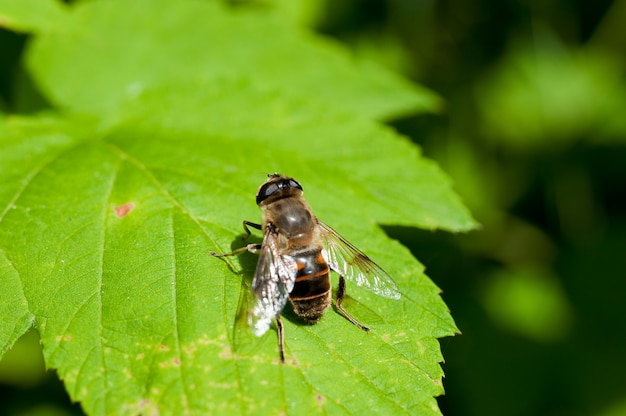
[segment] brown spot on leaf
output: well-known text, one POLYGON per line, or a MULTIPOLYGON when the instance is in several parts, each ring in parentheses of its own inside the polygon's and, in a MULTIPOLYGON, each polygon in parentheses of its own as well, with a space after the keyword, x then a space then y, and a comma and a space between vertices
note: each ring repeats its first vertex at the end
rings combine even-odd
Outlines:
POLYGON ((114 207, 115 212, 118 217, 121 218, 125 217, 131 211, 132 211, 135 206, 134 203, 130 202, 123 205, 118 206, 114 207))
POLYGON ((323 411, 323 407, 326 400, 324 396, 321 394, 317 394, 316 397, 317 402, 319 411, 321 412, 323 411))

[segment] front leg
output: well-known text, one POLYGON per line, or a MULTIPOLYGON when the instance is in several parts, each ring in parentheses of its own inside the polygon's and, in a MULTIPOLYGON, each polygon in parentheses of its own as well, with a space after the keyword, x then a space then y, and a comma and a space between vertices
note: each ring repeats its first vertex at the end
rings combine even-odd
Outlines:
POLYGON ((209 251, 209 255, 216 257, 222 257, 238 255, 246 251, 248 251, 252 253, 256 253, 257 251, 261 249, 262 245, 260 244, 249 244, 245 246, 235 250, 233 252, 229 253, 217 253, 213 251, 209 251))
MULTIPOLYGON (((245 251, 250 251, 248 252, 255 253, 261 249, 262 244, 249 244, 245 246, 235 250, 230 253, 217 253, 214 251, 210 251, 209 255, 216 257, 222 257, 238 255, 245 251)), ((262 225, 250 222, 251 221, 243 220, 243 227, 246 233, 245 239, 249 238, 251 232, 248 226, 260 230, 262 229, 262 225)))
POLYGON ((250 222, 251 221, 243 220, 243 227, 246 233, 245 237, 243 239, 245 240, 250 237, 251 233, 251 232, 248 227, 249 226, 258 230, 262 230, 262 225, 250 222))

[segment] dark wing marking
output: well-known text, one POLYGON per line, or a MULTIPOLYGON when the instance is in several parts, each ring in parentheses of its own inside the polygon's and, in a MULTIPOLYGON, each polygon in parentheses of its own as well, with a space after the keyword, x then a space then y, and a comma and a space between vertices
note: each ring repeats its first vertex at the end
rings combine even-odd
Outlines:
POLYGON ((322 253, 331 268, 345 278, 354 282, 358 285, 366 287, 378 295, 393 299, 400 299, 400 293, 396 284, 386 271, 385 271, 361 251, 327 225, 318 220, 324 247, 322 253))
POLYGON ((295 282, 295 278, 297 271, 297 263, 290 257, 279 254, 278 235, 272 224, 267 224, 257 266, 252 283, 252 292, 254 296, 254 305, 250 312, 249 321, 255 335, 260 336, 267 331, 272 321, 285 305, 295 282))

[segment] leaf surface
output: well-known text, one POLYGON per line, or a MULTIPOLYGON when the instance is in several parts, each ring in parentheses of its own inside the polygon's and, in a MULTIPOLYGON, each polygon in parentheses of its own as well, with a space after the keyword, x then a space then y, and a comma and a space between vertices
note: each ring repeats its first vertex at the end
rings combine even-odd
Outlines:
MULTIPOLYGON (((115 1, 81 5, 74 18, 94 20, 68 38, 67 32, 39 36, 28 57, 34 75, 46 85, 48 93, 65 106, 90 115, 56 114, 0 118, 0 289, 3 293, 0 353, 9 348, 32 324, 40 334, 47 367, 57 370, 72 397, 90 414, 145 413, 185 414, 356 413, 439 414, 434 397, 443 393, 438 338, 456 333, 456 327, 434 285, 407 249, 387 237, 378 225, 384 223, 463 232, 476 225, 449 185, 447 177, 408 140, 340 103, 336 107, 301 90, 297 78, 284 80, 296 93, 274 82, 263 83, 249 74, 211 77, 204 71, 175 78, 162 67, 147 65, 133 73, 142 88, 121 95, 119 86, 128 82, 127 56, 122 53, 91 73, 87 84, 77 77, 72 53, 95 43, 106 49, 120 41, 110 28, 128 25, 126 11, 115 1), (366 335, 331 308, 319 324, 307 327, 285 318, 287 365, 279 365, 275 329, 243 346, 236 343, 243 302, 248 292, 257 257, 249 253, 224 260, 208 256, 209 251, 227 252, 243 245, 241 220, 261 221, 253 196, 268 172, 281 172, 298 178, 317 215, 383 266, 399 284, 401 300, 384 299, 348 282, 346 308, 373 331, 366 335)), ((191 21, 208 6, 190 1, 190 9, 160 1, 158 7, 181 7, 191 21)), ((144 11, 156 27, 182 18, 175 14, 153 15, 144 11)), ((140 21, 136 33, 127 27, 126 42, 132 50, 135 36, 144 37, 140 21)), ((181 53, 189 66, 197 49, 181 53)), ((221 17, 223 26, 241 17, 221 17)), ((212 49, 216 56, 223 52, 217 43, 212 49)), ((194 43, 193 29, 186 40, 194 43)), ((314 52, 303 51, 306 60, 314 52)), ((249 240, 259 242, 259 233, 249 240)))
POLYGON ((126 99, 152 87, 175 80, 201 77, 210 80, 246 78, 261 86, 279 90, 286 95, 301 96, 368 117, 386 118, 420 110, 436 110, 440 105, 439 99, 432 93, 370 63, 356 60, 331 41, 316 37, 280 20, 272 13, 251 13, 244 9, 234 11, 221 6, 218 2, 190 1, 183 2, 138 0, 131 2, 112 1, 87 3, 75 8, 70 16, 72 24, 62 31, 52 31, 36 40, 30 62, 40 84, 59 105, 80 112, 100 113, 109 111, 126 99), (115 62, 114 70, 110 63, 115 62))
MULTIPOLYGON (((12 137, 1 151, 4 166, 15 171, 15 187, 4 195, 0 237, 6 257, 2 278, 16 311, 16 328, 3 328, 3 345, 10 345, 26 328, 23 323, 33 319, 42 339, 47 366, 58 369, 72 397, 92 413, 114 413, 122 408, 134 413, 156 408, 167 413, 227 410, 243 414, 281 410, 361 412, 371 409, 411 413, 418 408, 437 409, 433 397, 442 393, 437 337, 453 334, 456 329, 435 287, 405 248, 387 238, 374 223, 377 216, 385 218, 386 206, 368 198, 376 189, 358 174, 344 181, 335 167, 350 161, 340 150, 333 160, 324 161, 315 153, 292 157, 301 140, 272 137, 286 133, 281 128, 247 140, 185 128, 180 130, 123 125, 106 133, 72 128, 46 120, 12 121, 5 123, 3 137, 12 137), (233 355, 232 337, 239 299, 254 268, 256 257, 247 253, 229 264, 208 256, 208 250, 227 251, 240 244, 241 219, 259 221, 253 194, 263 178, 258 172, 276 169, 294 174, 310 192, 310 202, 343 233, 389 270, 403 291, 399 302, 378 297, 349 285, 350 304, 359 320, 369 319, 374 332, 365 334, 331 310, 319 324, 309 328, 286 320, 288 366, 278 366, 275 333, 270 331, 253 355, 233 355), (17 166, 34 154, 28 166, 17 166)), ((393 170, 396 156, 405 148, 405 141, 381 135, 376 144, 371 136, 360 147, 398 147, 379 181, 393 183, 391 177, 403 173, 399 187, 413 185, 406 178, 407 169, 393 170)), ((420 214, 412 222, 420 225, 420 214)))

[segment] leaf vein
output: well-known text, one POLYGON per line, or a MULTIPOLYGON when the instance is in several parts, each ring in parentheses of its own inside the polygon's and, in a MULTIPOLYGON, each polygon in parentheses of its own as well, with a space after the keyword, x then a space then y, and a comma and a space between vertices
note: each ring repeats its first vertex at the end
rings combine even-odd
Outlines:
POLYGON ((18 200, 24 193, 28 187, 39 174, 47 167, 66 153, 82 144, 82 141, 77 143, 72 143, 70 146, 59 149, 59 151, 54 153, 37 165, 29 172, 23 180, 22 185, 16 192, 0 214, 0 224, 6 215, 15 205, 18 200))
MULTIPOLYGON (((387 392, 382 389, 374 383, 360 371, 360 369, 351 364, 347 359, 334 349, 326 349, 333 355, 338 358, 337 362, 341 362, 348 366, 351 370, 352 374, 358 375, 363 381, 373 389, 380 393, 380 397, 384 397, 385 398, 394 405, 406 412, 407 410, 399 404, 393 400, 389 400, 387 392)), ((320 345, 327 346, 326 342, 319 337, 313 330, 309 330, 309 335, 310 333, 312 339, 316 340, 320 345)), ((333 400, 336 404, 340 404, 334 398, 333 400)))
POLYGON ((107 142, 119 155, 120 157, 129 161, 144 173, 163 195, 168 199, 195 223, 207 238, 212 242, 214 246, 217 246, 215 239, 210 235, 202 225, 200 220, 188 210, 185 207, 167 188, 155 175, 152 170, 139 160, 111 142, 107 142))
MULTIPOLYGON (((122 159, 118 158, 117 163, 112 173, 109 186, 106 197, 107 203, 103 206, 102 219, 101 248, 99 273, 98 276, 98 285, 99 289, 98 293, 99 311, 99 316, 97 316, 97 327, 99 331, 99 343, 100 351, 99 351, 102 368, 107 369, 104 351, 104 346, 105 340, 103 334, 104 330, 103 321, 104 312, 103 293, 105 254, 107 228, 107 224, 109 216, 108 208, 110 204, 114 186, 118 176, 122 159)), ((105 393, 104 404, 104 414, 109 414, 107 407, 107 400, 106 396, 109 392, 107 388, 109 383, 107 371, 104 371, 102 378, 102 389, 105 393)))
POLYGON ((179 359, 178 368, 182 383, 183 396, 183 401, 186 413, 189 414, 189 401, 190 393, 187 388, 186 377, 184 369, 183 356, 181 352, 180 340, 181 336, 180 328, 179 315, 178 286, 178 274, 177 259, 176 236, 176 227, 174 223, 175 219, 174 214, 174 210, 171 210, 171 221, 173 241, 174 242, 172 246, 173 259, 172 263, 174 268, 173 273, 172 295, 174 303, 173 313, 174 313, 173 321, 176 333, 175 342, 176 353, 179 359))

